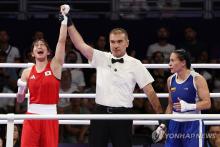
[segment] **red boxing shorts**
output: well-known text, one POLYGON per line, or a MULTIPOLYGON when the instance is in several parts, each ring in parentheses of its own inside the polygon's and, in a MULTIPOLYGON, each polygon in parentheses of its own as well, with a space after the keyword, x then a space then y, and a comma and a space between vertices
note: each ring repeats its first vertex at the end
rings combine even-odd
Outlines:
POLYGON ((59 127, 58 120, 24 120, 22 132, 21 141, 21 147, 58 147, 58 129, 59 127))

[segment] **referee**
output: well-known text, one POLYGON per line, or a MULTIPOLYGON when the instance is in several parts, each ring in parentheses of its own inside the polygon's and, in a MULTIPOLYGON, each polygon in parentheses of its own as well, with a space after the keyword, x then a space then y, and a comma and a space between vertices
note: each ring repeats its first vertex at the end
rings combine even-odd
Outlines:
MULTIPOLYGON (((100 51, 91 47, 85 43, 83 39, 76 29, 73 24, 68 27, 68 32, 72 41, 75 46, 89 61, 92 66, 96 68, 97 71, 96 98, 95 100, 96 104, 95 114, 129 114, 133 105, 133 99, 134 101, 133 93, 136 83, 142 88, 145 93, 148 97, 150 102, 157 113, 162 113, 162 109, 158 98, 151 84, 154 80, 148 71, 142 64, 139 60, 127 55, 126 50, 129 45, 129 41, 127 31, 121 28, 115 28, 110 32, 109 37, 111 53, 100 51)), ((90 147, 107 147, 110 140, 114 147, 132 147, 132 120, 91 120, 89 143, 90 147)))

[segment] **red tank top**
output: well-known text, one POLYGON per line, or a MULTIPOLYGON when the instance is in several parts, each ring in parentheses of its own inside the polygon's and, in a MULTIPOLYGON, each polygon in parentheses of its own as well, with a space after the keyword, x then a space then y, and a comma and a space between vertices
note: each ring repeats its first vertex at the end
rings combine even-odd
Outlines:
POLYGON ((28 80, 28 86, 30 94, 30 104, 57 104, 58 102, 59 94, 60 80, 55 77, 50 67, 50 61, 42 72, 38 73, 36 70, 36 66, 34 65, 31 70, 28 80))

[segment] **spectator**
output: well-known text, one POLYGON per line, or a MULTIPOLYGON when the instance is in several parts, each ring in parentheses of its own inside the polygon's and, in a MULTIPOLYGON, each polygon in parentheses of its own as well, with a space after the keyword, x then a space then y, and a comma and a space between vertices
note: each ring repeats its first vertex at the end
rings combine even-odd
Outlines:
POLYGON ((93 72, 90 76, 88 86, 84 91, 86 93, 95 93, 96 91, 96 72, 93 72))
MULTIPOLYGON (((16 81, 11 78, 8 73, 6 69, 4 68, 0 68, 0 92, 3 93, 13 93, 13 89, 14 91, 16 88, 16 81)), ((15 109, 14 111, 15 99, 13 98, 6 98, 2 97, 1 99, 0 108, 4 113, 14 113, 15 109)), ((0 63, 5 63, 6 59, 6 53, 2 51, 0 51, 0 63)))
MULTIPOLYGON (((72 81, 71 73, 69 69, 66 69, 62 71, 61 81, 60 86, 60 93, 72 93, 76 90, 75 89, 72 85, 71 82, 72 84, 71 80, 72 81)), ((68 109, 69 105, 70 107, 70 102, 69 98, 61 98, 59 101, 58 108, 58 112, 62 114, 64 114, 65 109, 68 109)))
POLYGON ((219 71, 215 71, 213 81, 214 81, 213 85, 214 89, 213 87, 213 92, 220 92, 220 72, 219 71))
MULTIPOLYGON (((163 69, 157 68, 159 69, 154 69, 150 70, 152 74, 153 77, 155 77, 155 82, 152 84, 156 92, 166 92, 166 80, 169 76, 169 74, 168 70, 164 69, 163 69)), ((152 54, 151 62, 153 63, 160 64, 165 62, 165 59, 163 53, 159 51, 157 51, 152 54)))
POLYGON ((35 63, 35 61, 32 55, 32 51, 28 51, 25 53, 24 62, 27 63, 35 63))
POLYGON ((33 37, 33 41, 36 40, 44 39, 44 33, 41 31, 35 31, 33 37))
POLYGON ((0 147, 3 147, 3 140, 0 136, 0 147))
MULTIPOLYGON (((90 76, 88 86, 84 91, 84 93, 96 93, 96 72, 93 72, 90 76)), ((87 108, 88 108, 92 113, 95 107, 95 99, 90 99, 92 98, 85 99, 84 97, 83 101, 83 105, 87 108)))
POLYGON ((120 2, 119 8, 121 12, 120 15, 122 18, 129 19, 139 19, 141 15, 141 12, 145 12, 149 9, 147 4, 146 0, 122 0, 118 1, 120 2))
POLYGON ((97 39, 96 38, 95 48, 101 51, 108 51, 106 48, 106 37, 103 35, 99 35, 97 39))
POLYGON ((149 59, 151 59, 154 52, 159 51, 162 53, 163 53, 165 62, 167 63, 169 60, 169 56, 172 51, 175 50, 175 46, 174 45, 169 43, 168 40, 169 42, 170 33, 166 27, 160 27, 157 32, 157 34, 158 42, 154 43, 149 46, 147 51, 146 56, 149 59))
POLYGON ((181 45, 180 44, 180 48, 182 48, 186 50, 186 51, 190 53, 191 59, 192 62, 196 62, 199 56, 202 51, 206 51, 206 47, 205 44, 198 40, 198 36, 197 32, 193 27, 189 26, 184 29, 184 35, 185 39, 181 45))
MULTIPOLYGON (((5 30, 0 30, 0 50, 1 52, 5 52, 6 61, 4 62, 9 63, 14 63, 20 60, 20 54, 18 48, 15 47, 9 44, 9 36, 7 31, 5 30)), ((10 85, 13 87, 11 87, 13 91, 16 91, 16 82, 18 78, 18 76, 17 69, 11 69, 13 68, 7 69, 9 68, 5 69, 6 73, 10 79, 14 84, 10 85)))
MULTIPOLYGON (((213 88, 213 79, 212 70, 208 69, 197 69, 197 70, 206 80, 209 86, 209 89, 212 90, 213 88)), ((197 63, 207 63, 211 62, 209 60, 209 56, 207 51, 202 51, 199 55, 197 59, 197 63)))
POLYGON ((18 125, 14 125, 14 129, 13 140, 13 147, 20 147, 20 129, 18 125))
MULTIPOLYGON (((71 40, 69 36, 68 36, 66 40, 66 52, 67 54, 71 52, 74 52, 77 56, 76 62, 74 63, 82 63, 83 62, 81 54, 77 51, 73 45, 71 40)), ((69 63, 71 62, 66 62, 69 63)))
POLYGON ((163 52, 159 51, 155 51, 155 53, 154 51, 151 57, 151 62, 153 63, 160 64, 165 63, 165 58, 163 52))
MULTIPOLYGON (((88 126, 84 125, 65 125, 64 128, 64 142, 71 143, 88 143, 88 126)), ((66 109, 65 114, 89 114, 90 112, 87 108, 82 106, 81 101, 83 101, 79 98, 71 98, 70 101, 70 109, 66 109)))
MULTIPOLYGON (((20 147, 20 127, 18 125, 14 125, 13 139, 13 147, 20 147)), ((5 133, 4 135, 6 140, 7 140, 7 137, 5 133)), ((1 147, 1 141, 0 142, 0 147, 1 147)), ((0 139, 1 140, 1 137, 0 139)))
POLYGON ((210 126, 208 130, 208 140, 206 144, 206 147, 219 147, 220 145, 220 126, 210 126))
POLYGON ((0 50, 5 52, 7 54, 6 57, 7 57, 6 60, 7 63, 11 63, 15 62, 16 58, 20 58, 20 54, 18 48, 15 47, 9 44, 9 36, 7 31, 5 30, 0 30, 0 50))
POLYGON ((180 1, 178 0, 168 0, 170 1, 164 0, 157 0, 157 4, 158 8, 162 9, 170 7, 171 8, 178 8, 180 4, 180 1))
POLYGON ((216 43, 211 47, 210 54, 211 63, 220 63, 220 47, 219 43, 216 43))
MULTIPOLYGON (((84 74, 81 70, 77 68, 74 68, 70 70, 72 78, 72 85, 75 89, 73 90, 76 91, 83 92, 85 85, 85 81, 84 74)), ((69 51, 66 56, 66 63, 76 63, 77 61, 77 56, 76 52, 72 51, 69 51)))

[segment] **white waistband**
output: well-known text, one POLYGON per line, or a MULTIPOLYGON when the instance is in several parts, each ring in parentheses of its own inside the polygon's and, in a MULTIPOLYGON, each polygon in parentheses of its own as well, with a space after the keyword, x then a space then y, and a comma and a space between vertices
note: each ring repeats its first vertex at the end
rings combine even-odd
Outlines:
POLYGON ((55 104, 29 104, 28 111, 26 111, 30 113, 41 114, 45 115, 48 114, 57 114, 57 105, 55 104))
MULTIPOLYGON (((190 114, 200 114, 200 112, 199 111, 195 111, 181 112, 176 112, 174 110, 172 114, 181 114, 185 115, 190 114)), ((190 121, 201 120, 199 119, 173 119, 171 120, 182 122, 190 121)))

